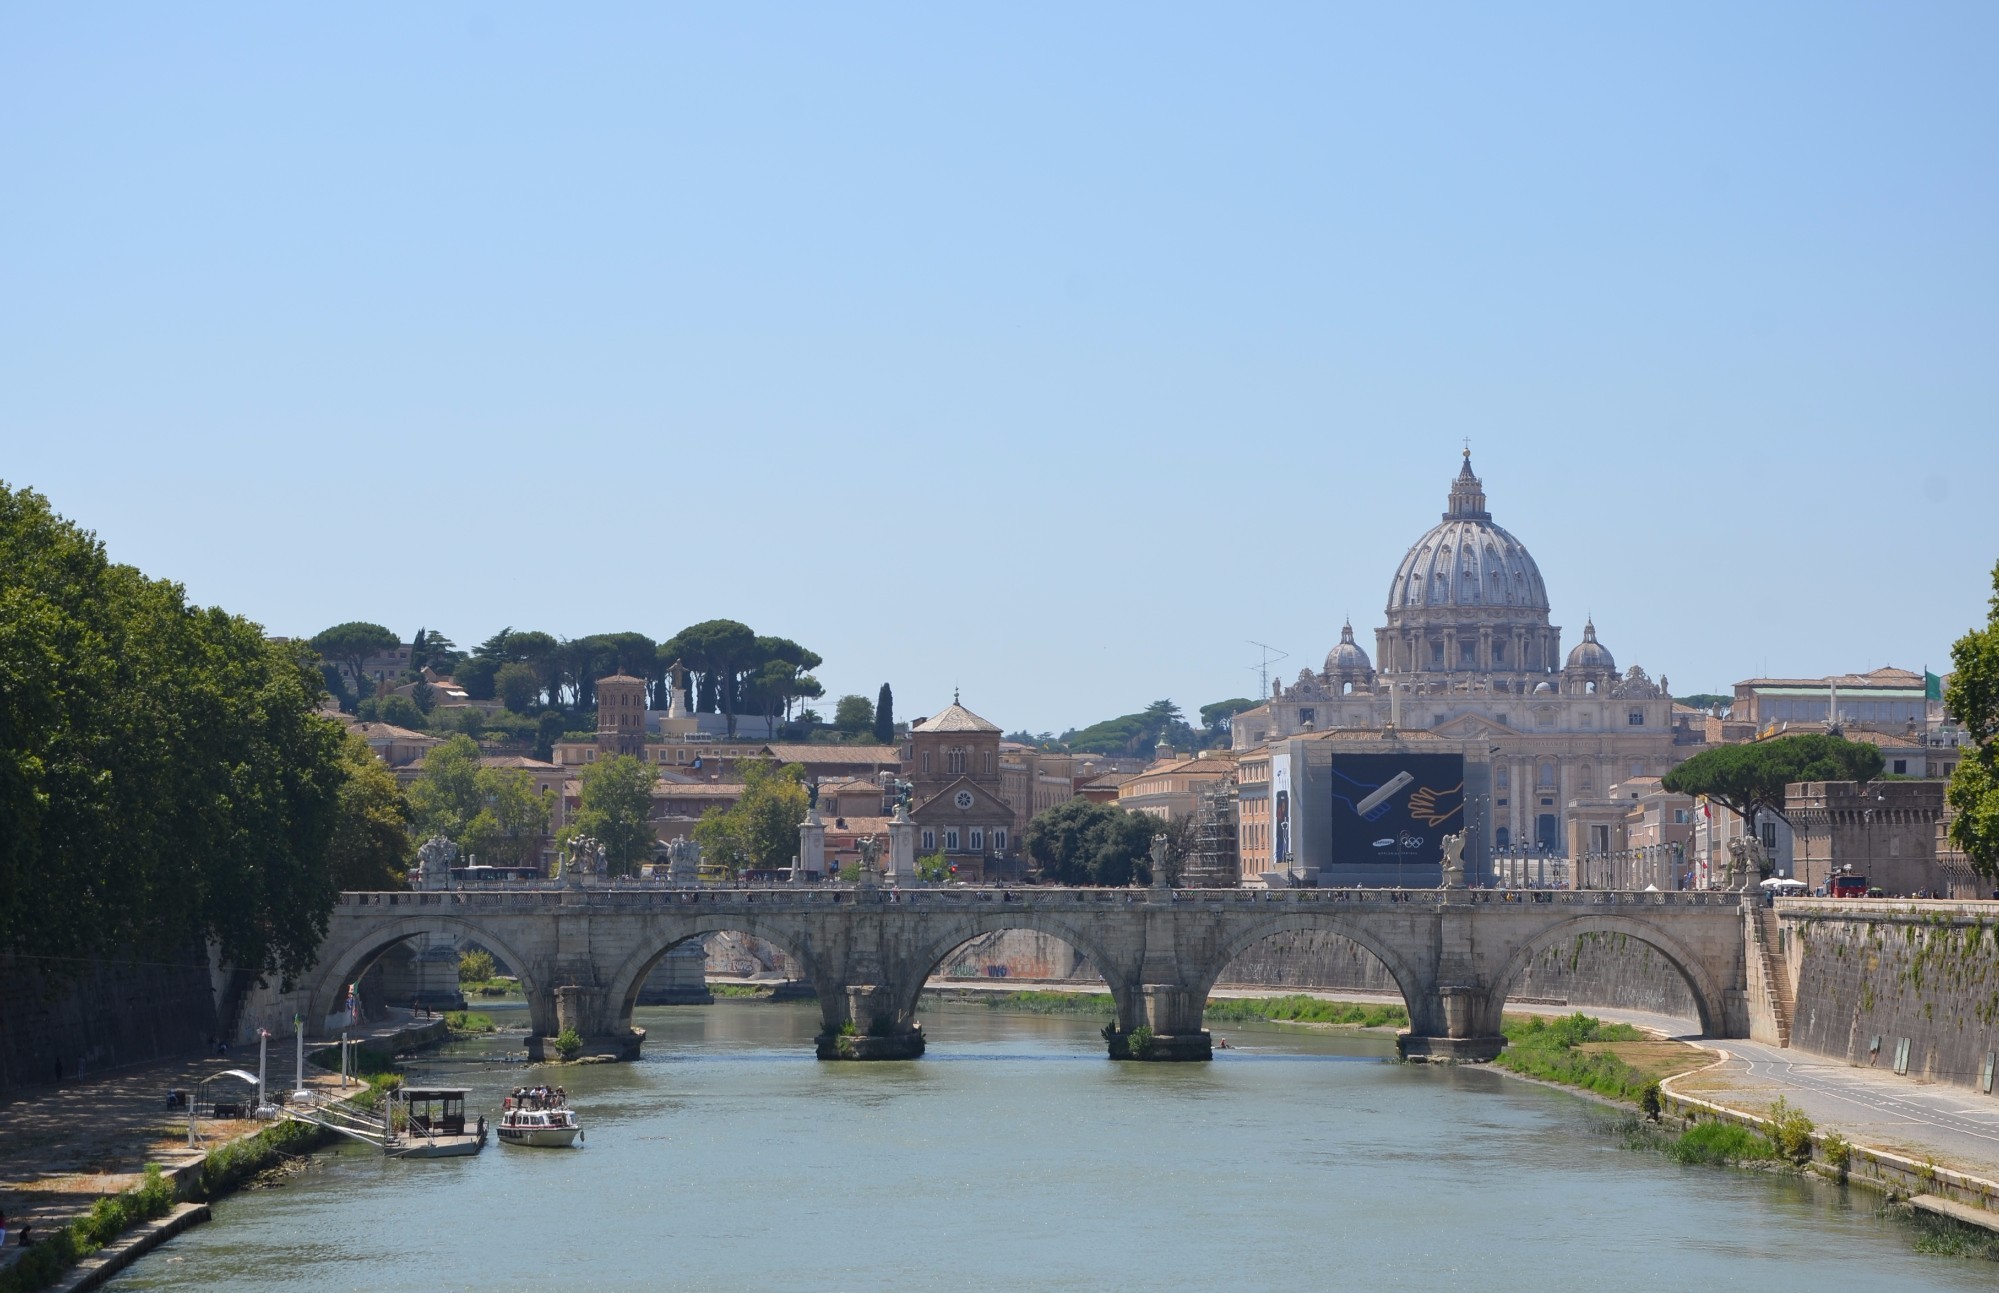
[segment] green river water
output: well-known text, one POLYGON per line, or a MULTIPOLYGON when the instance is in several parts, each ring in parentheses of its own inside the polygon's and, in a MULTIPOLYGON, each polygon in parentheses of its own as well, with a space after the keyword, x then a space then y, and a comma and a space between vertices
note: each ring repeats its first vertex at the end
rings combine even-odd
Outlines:
POLYGON ((509 1041, 470 1041, 426 1058, 414 1072, 424 1080, 472 1087, 490 1117, 503 1091, 537 1079, 565 1084, 586 1125, 586 1146, 565 1152, 493 1146, 471 1160, 387 1161, 359 1146, 326 1153, 283 1186, 250 1190, 216 1204, 214 1221, 157 1250, 107 1288, 212 1293, 258 1290, 824 1290, 1409 1289, 1694 1291, 1983 1289, 1999 1287, 1999 1266, 1914 1252, 1908 1224, 1879 1214, 1876 1195, 1765 1175, 1684 1166, 1621 1146, 1601 1106, 1481 1069, 1396 1065, 1391 1038, 1276 1027, 1223 1029, 1237 1046, 1204 1065, 1132 1065, 1107 1061, 1094 1018, 1015 1014, 978 1005, 926 1005, 929 1055, 908 1064, 826 1064, 811 1058, 816 1006, 727 1000, 713 1006, 640 1010, 651 1037, 638 1064, 534 1069, 492 1062, 509 1041))

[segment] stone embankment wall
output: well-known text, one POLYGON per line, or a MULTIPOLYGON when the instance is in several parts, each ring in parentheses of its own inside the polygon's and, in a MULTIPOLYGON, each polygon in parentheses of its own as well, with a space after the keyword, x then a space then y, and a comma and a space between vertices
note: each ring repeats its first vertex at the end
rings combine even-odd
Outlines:
POLYGON ((40 963, 15 959, 0 960, 0 1091, 40 1085, 159 1059, 198 1052, 210 1045, 215 1032, 214 991, 206 958, 194 955, 176 963, 91 961, 78 978, 63 980, 51 978, 40 963))
POLYGON ((1795 987, 1790 1034, 1792 1048, 1892 1072, 1902 1042, 1908 1042, 1906 1074, 1913 1079, 1984 1088, 1988 1065, 1999 1048, 1999 901, 1807 900, 1780 901, 1777 908, 1781 950, 1795 987))
MULTIPOLYGON (((1509 999, 1530 1003, 1635 1009, 1693 1020, 1699 1018, 1692 994, 1669 962, 1650 946, 1623 935, 1585 934, 1542 952, 1515 984, 1509 999)), ((1393 993, 1399 990, 1383 964, 1353 940, 1321 931, 1276 934, 1253 945, 1233 961, 1221 980, 1221 986, 1269 988, 1275 990, 1340 990, 1393 993)), ((1089 960, 1058 938, 1033 931, 1008 929, 979 937, 955 951, 937 971, 943 978, 1086 979, 1101 977, 1089 960)))

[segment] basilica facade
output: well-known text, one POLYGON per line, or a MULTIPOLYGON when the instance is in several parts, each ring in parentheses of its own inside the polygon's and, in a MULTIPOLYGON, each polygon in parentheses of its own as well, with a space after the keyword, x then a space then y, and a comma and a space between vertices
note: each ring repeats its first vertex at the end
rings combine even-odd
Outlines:
MULTIPOLYGON (((1489 803, 1469 804, 1468 819, 1483 824, 1486 846, 1503 851, 1536 848, 1559 853, 1567 848, 1566 814, 1571 801, 1601 799, 1614 784, 1660 774, 1698 750, 1700 728, 1678 720, 1663 677, 1656 683, 1636 664, 1621 671, 1591 622, 1565 656, 1540 569, 1523 543, 1494 520, 1467 450, 1441 519, 1409 548, 1390 581, 1383 625, 1375 630, 1372 659, 1347 624, 1319 671, 1303 670, 1291 684, 1276 682, 1266 703, 1236 716, 1232 725, 1236 750, 1245 753, 1310 733, 1375 731, 1387 736, 1424 734, 1490 760, 1489 803)), ((1244 836, 1244 867, 1253 872, 1251 844, 1244 836)), ((1245 822, 1254 820, 1254 806, 1245 802, 1245 822)), ((1256 793, 1245 780, 1245 799, 1256 793)))

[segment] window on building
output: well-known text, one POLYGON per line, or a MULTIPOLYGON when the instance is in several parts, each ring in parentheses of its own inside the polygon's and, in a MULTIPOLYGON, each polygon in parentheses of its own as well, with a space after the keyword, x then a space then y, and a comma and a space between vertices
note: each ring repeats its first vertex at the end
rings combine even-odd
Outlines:
POLYGON ((1300 724, 1311 724, 1316 722, 1316 712, 1314 708, 1310 707, 1303 707, 1298 712, 1298 716, 1300 724))
POLYGON ((1444 662, 1444 644, 1440 639, 1430 642, 1433 667, 1441 667, 1444 662))
POLYGON ((1504 642, 1495 641, 1492 645, 1492 660, 1495 665, 1504 665, 1506 658, 1506 647, 1504 642))
POLYGON ((922 848, 927 852, 934 852, 936 848, 936 832, 931 829, 924 829, 922 833, 922 848))
POLYGON ((1907 760, 1903 759, 1898 759, 1893 761, 1892 771, 1897 774, 1907 774, 1907 760))
POLYGON ((1689 814, 1687 809, 1673 809, 1673 822, 1677 825, 1683 825, 1688 823, 1689 819, 1689 814))
POLYGON ((1606 825, 1591 825, 1590 830, 1590 851, 1597 853, 1608 853, 1610 848, 1610 827, 1606 825))
POLYGON ((1542 788, 1552 788, 1556 786, 1556 769, 1554 763, 1541 763, 1538 769, 1538 785, 1542 788))
POLYGON ((985 772, 990 776, 994 770, 995 753, 991 750, 987 750, 985 760, 985 772))
POLYGON ((930 752, 926 749, 921 753, 919 762, 921 771, 927 775, 931 770, 931 763, 930 752))
POLYGON ((948 829, 945 834, 946 846, 946 851, 951 852, 960 851, 960 832, 956 829, 948 829))
POLYGON ((1502 766, 1495 771, 1495 788, 1501 790, 1506 790, 1510 788, 1510 770, 1502 766))
POLYGON ((1773 850, 1777 847, 1777 830, 1775 822, 1765 822, 1760 824, 1760 830, 1763 847, 1773 850))
POLYGON ((970 843, 970 849, 975 852, 981 852, 984 848, 984 831, 979 828, 974 828, 969 831, 970 843))
POLYGON ((1537 726, 1542 727, 1552 727, 1554 723, 1554 711, 1550 708, 1544 707, 1536 711, 1535 717, 1537 726))
POLYGON ((1503 826, 1496 828, 1495 837, 1496 848, 1503 849, 1509 848, 1511 843, 1510 828, 1503 826))
POLYGON ((967 761, 967 751, 961 747, 955 747, 947 752, 947 771, 952 774, 962 774, 966 771, 967 761))
POLYGON ((997 851, 1004 851, 1007 847, 1007 831, 1003 828, 995 828, 993 832, 993 848, 997 851))
POLYGON ((1634 709, 1629 711, 1627 721, 1628 725, 1635 726, 1643 726, 1645 721, 1644 712, 1640 709, 1634 709))
POLYGON ((1641 777, 1645 775, 1645 768, 1642 761, 1633 761, 1629 766, 1629 775, 1633 777, 1641 777))

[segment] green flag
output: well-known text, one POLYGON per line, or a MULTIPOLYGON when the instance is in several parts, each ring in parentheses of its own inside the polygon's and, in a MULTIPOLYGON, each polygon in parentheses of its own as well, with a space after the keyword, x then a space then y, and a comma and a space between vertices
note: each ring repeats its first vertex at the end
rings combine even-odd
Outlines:
POLYGON ((1924 674, 1925 686, 1925 698, 1929 701, 1942 701, 1942 679, 1937 675, 1926 670, 1924 674))

